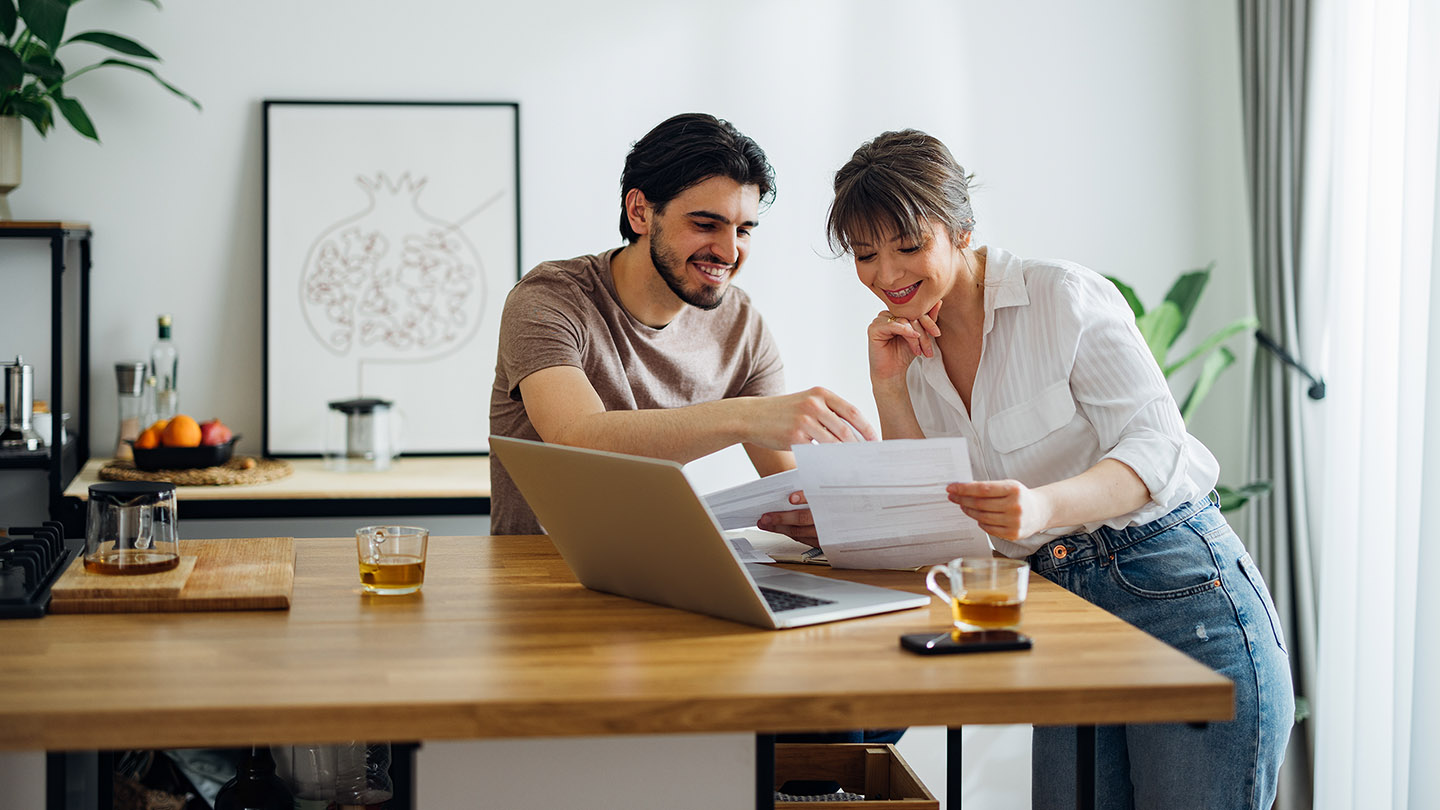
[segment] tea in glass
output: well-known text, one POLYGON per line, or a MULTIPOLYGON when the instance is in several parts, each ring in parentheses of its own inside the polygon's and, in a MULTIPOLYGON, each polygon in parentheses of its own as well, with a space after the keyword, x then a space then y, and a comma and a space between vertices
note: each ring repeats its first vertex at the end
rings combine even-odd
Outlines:
POLYGON ((1028 589, 1029 566, 1022 561, 1003 558, 957 558, 944 565, 933 566, 927 575, 927 588, 951 606, 953 625, 956 630, 967 631, 1015 628, 1021 624, 1023 603, 1028 589), (935 579, 942 574, 948 579, 949 589, 942 589, 935 579))
POLYGON ((367 526, 356 531, 361 585, 367 593, 395 595, 413 593, 419 590, 423 584, 428 536, 428 530, 419 527, 399 526, 367 526))

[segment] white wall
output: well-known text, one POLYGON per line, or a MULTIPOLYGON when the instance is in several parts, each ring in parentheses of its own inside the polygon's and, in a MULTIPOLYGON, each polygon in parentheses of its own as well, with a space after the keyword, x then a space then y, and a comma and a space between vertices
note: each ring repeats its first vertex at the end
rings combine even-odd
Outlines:
MULTIPOLYGON (((158 311, 175 313, 186 411, 222 417, 259 447, 261 415, 261 100, 265 98, 518 100, 521 104, 523 265, 617 245, 618 174, 628 145, 670 113, 701 109, 729 118, 763 145, 778 170, 779 197, 765 216, 740 283, 756 297, 784 349, 792 387, 826 384, 869 410, 862 327, 879 305, 853 280, 848 262, 829 259, 821 228, 833 172, 862 140, 890 127, 918 126, 940 136, 977 177, 978 240, 1028 255, 1067 257, 1129 280, 1153 304, 1178 272, 1217 260, 1216 278, 1192 332, 1250 310, 1234 10, 1227 5, 1119 0, 1084 3, 901 2, 886 7, 866 2, 734 2, 722 8, 663 2, 391 3, 374 0, 257 0, 248 3, 98 4, 78 5, 71 28, 109 28, 134 37, 165 57, 162 73, 205 103, 201 114, 129 71, 95 72, 74 83, 105 141, 95 146, 63 126, 44 140, 27 131, 23 186, 10 196, 17 217, 87 219, 96 229, 93 323, 95 452, 108 452, 114 428, 113 361, 145 355, 158 311)), ((1194 427, 1230 471, 1242 469, 1245 369, 1231 371, 1194 427)), ((5 244, 0 263, 44 267, 41 249, 5 244)), ((734 457, 716 467, 716 483, 745 473, 734 457)), ((7 312, 5 341, 34 343, 34 329, 11 334, 15 321, 7 312)))

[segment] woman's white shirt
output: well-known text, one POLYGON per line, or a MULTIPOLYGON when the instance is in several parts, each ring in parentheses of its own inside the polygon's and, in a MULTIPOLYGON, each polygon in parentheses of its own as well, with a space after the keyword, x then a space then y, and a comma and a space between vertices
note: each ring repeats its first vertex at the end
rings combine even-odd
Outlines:
POLYGON ((907 384, 918 422, 926 437, 965 437, 975 480, 1015 479, 1033 488, 1081 474, 1103 459, 1112 457, 1130 466, 1146 485, 1152 499, 1138 510, 1084 526, 1060 527, 1014 542, 992 537, 993 547, 1010 557, 1024 557, 1053 538, 1106 526, 1117 529, 1149 522, 1187 501, 1207 496, 1218 480, 1218 461, 1186 429, 1166 381, 1135 325, 1132 312, 1111 281, 1084 267, 1064 261, 1021 259, 1001 249, 987 248, 982 352, 968 412, 945 371, 938 349, 932 358, 918 357, 907 370, 907 384))

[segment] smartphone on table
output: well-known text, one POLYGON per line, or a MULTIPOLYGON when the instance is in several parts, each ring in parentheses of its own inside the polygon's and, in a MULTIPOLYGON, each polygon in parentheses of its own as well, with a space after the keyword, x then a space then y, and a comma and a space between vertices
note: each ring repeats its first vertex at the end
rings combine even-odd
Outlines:
POLYGON ((939 633, 904 634, 900 638, 901 647, 913 653, 924 655, 936 655, 978 652, 1031 649, 1032 643, 1031 638, 1013 630, 990 630, 966 632, 954 632, 946 630, 939 633))

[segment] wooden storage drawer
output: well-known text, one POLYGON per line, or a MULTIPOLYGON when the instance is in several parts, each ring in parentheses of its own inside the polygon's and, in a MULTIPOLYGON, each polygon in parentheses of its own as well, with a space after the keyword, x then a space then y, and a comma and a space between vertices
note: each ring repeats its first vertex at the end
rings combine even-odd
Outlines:
MULTIPOLYGON (((858 743, 826 744, 781 744, 775 746, 775 789, 791 780, 834 780, 847 792, 865 794, 867 800, 842 803, 849 808, 876 810, 939 810, 939 803, 901 757, 893 745, 858 743)), ((777 810, 798 810, 834 804, 826 802, 777 802, 777 810)))

